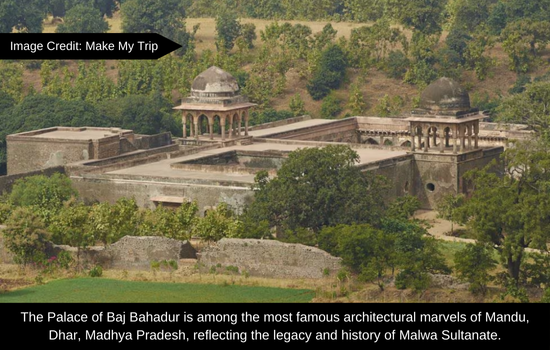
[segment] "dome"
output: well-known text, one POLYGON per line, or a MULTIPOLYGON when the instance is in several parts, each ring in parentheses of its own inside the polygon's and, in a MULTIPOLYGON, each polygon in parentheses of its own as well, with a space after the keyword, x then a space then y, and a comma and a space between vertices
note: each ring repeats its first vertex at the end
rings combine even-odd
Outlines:
POLYGON ((442 77, 429 85, 422 93, 420 99, 420 108, 434 111, 443 110, 465 111, 470 110, 470 101, 469 94, 456 82, 450 78, 442 77))
POLYGON ((194 80, 191 87, 191 95, 197 97, 228 97, 235 96, 239 90, 238 84, 235 78, 230 74, 216 66, 212 66, 198 75, 194 80))

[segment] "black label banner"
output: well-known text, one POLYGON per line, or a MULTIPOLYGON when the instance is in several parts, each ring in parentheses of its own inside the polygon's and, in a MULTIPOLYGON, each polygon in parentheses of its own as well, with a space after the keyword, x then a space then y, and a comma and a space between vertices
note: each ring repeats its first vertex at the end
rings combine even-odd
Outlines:
POLYGON ((14 342, 23 347, 37 345, 47 348, 71 347, 83 345, 108 346, 135 346, 141 343, 183 346, 222 345, 256 348, 263 345, 280 345, 294 348, 345 345, 351 348, 379 348, 389 349, 418 345, 423 349, 460 348, 464 349, 521 348, 527 344, 535 344, 538 349, 550 349, 550 304, 285 304, 3 304, 2 316, 5 321, 2 331, 5 344, 14 342), (19 336, 22 331, 28 336, 19 336))
POLYGON ((12 33, 8 34, 0 34, 0 59, 21 60, 77 60, 120 59, 138 59, 142 60, 157 59, 178 49, 182 46, 156 33, 127 33, 87 34, 57 33, 53 34, 43 33, 37 34, 12 33))

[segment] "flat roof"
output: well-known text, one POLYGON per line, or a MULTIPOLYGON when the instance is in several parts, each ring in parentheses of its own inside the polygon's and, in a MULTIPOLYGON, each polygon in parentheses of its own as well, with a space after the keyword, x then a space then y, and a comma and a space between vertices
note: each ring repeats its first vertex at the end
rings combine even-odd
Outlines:
POLYGON ((31 136, 36 138, 59 139, 82 140, 97 139, 101 139, 107 137, 118 135, 122 130, 117 130, 115 133, 108 129, 102 130, 94 129, 74 130, 58 129, 47 132, 34 135, 31 136))
MULTIPOLYGON (((226 173, 211 171, 196 171, 180 169, 174 169, 170 167, 170 164, 200 158, 209 155, 214 155, 235 150, 264 151, 272 150, 283 151, 293 151, 300 148, 319 147, 311 145, 285 144, 264 142, 247 145, 234 146, 203 151, 195 154, 163 160, 151 163, 139 165, 105 173, 112 175, 159 177, 163 177, 183 179, 196 179, 216 181, 227 181, 247 183, 253 183, 255 175, 249 174, 226 173)), ((356 150, 360 158, 358 164, 364 164, 407 154, 407 151, 399 151, 387 149, 378 149, 360 148, 356 150)))
POLYGON ((256 130, 249 130, 249 135, 256 137, 265 137, 265 136, 278 134, 284 132, 310 127, 339 121, 341 120, 319 119, 311 119, 293 123, 291 123, 279 126, 256 130))

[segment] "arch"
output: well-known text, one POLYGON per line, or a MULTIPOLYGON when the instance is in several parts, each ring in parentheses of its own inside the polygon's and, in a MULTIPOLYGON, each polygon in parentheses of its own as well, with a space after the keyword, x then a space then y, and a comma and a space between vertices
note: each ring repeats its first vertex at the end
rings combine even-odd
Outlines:
POLYGON ((205 114, 199 114, 197 118, 198 130, 198 134, 197 136, 210 134, 209 133, 209 117, 205 114))
POLYGON ((368 144, 375 145, 379 145, 379 143, 375 140, 373 138, 369 138, 363 143, 368 144))
POLYGON ((411 147, 411 141, 408 140, 404 142, 399 146, 404 147, 411 147))
POLYGON ((384 146, 392 146, 393 144, 392 140, 388 139, 385 139, 383 143, 384 146))

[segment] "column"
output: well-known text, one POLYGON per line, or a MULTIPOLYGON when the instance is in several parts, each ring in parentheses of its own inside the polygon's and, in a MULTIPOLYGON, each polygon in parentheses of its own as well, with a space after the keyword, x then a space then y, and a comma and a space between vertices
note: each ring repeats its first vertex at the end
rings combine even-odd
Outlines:
MULTIPOLYGON (((429 144, 429 128, 426 127, 425 138, 424 142, 425 142, 424 148, 424 152, 428 152, 429 144)), ((423 127, 423 131, 424 133, 424 129, 423 127)))
POLYGON ((225 141, 225 135, 226 117, 224 116, 220 116, 220 121, 221 137, 222 141, 225 141))
POLYGON ((440 130, 439 129, 439 127, 437 127, 437 129, 433 127, 432 126, 433 136, 433 147, 436 147, 437 143, 436 145, 436 139, 437 139, 436 135, 436 131, 440 130))
POLYGON ((465 151, 466 143, 466 135, 465 130, 463 126, 464 125, 459 125, 460 135, 460 151, 463 152, 465 151))
POLYGON ((411 125, 411 149, 414 153, 416 147, 415 146, 415 126, 413 125, 411 125))
POLYGON ((479 124, 479 121, 475 121, 477 122, 474 122, 474 148, 477 149, 479 148, 478 143, 479 124))
POLYGON ((194 120, 195 128, 195 136, 198 141, 199 138, 199 121, 200 117, 198 117, 194 120))
POLYGON ((468 150, 471 150, 472 148, 472 125, 470 125, 472 124, 468 125, 468 150))
MULTIPOLYGON (((443 153, 444 153, 445 144, 445 140, 443 134, 444 136, 444 131, 445 130, 441 131, 441 125, 439 125, 437 129, 439 132, 440 130, 440 152, 443 153)), ((434 142, 435 144, 435 141, 434 142)))
POLYGON ((213 140, 213 133, 214 121, 214 117, 215 116, 211 115, 209 117, 208 115, 209 130, 210 140, 213 140))
POLYGON ((186 139, 187 137, 187 125, 186 127, 187 121, 187 116, 186 112, 183 112, 183 118, 182 116, 183 126, 183 138, 186 139))
POLYGON ((245 119, 245 136, 248 136, 248 128, 249 124, 248 111, 244 112, 243 111, 243 115, 245 119))
POLYGON ((457 144, 458 132, 457 130, 458 128, 455 124, 453 132, 453 153, 456 154, 457 152, 457 144))
POLYGON ((237 114, 237 125, 238 125, 236 130, 237 136, 241 136, 241 115, 239 114, 237 114))

